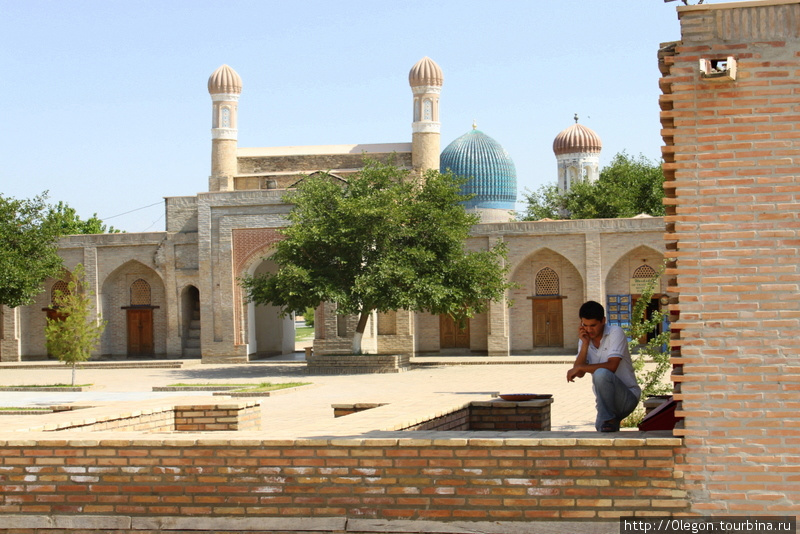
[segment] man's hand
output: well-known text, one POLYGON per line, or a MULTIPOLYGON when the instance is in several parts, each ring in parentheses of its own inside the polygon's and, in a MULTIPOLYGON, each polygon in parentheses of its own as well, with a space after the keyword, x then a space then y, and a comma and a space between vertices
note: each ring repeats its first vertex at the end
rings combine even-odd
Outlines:
POLYGON ((573 382, 575 378, 581 378, 585 375, 586 371, 583 370, 578 367, 574 367, 569 369, 567 373, 567 382, 573 382))
POLYGON ((585 327, 581 326, 579 328, 578 336, 579 334, 579 339, 585 344, 589 343, 590 339, 589 334, 585 327))

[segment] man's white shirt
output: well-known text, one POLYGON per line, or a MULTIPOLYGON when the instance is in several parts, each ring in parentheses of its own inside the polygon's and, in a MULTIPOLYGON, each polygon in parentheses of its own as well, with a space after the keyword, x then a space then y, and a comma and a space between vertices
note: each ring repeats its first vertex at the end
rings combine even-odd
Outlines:
MULTIPOLYGON (((595 347, 594 343, 589 342, 586 363, 591 364, 605 363, 612 357, 621 358, 615 374, 637 397, 641 395, 641 389, 636 379, 628 346, 628 341, 623 329, 619 326, 605 324, 602 339, 599 347, 595 347)), ((580 353, 583 341, 579 338, 578 353, 580 353)))

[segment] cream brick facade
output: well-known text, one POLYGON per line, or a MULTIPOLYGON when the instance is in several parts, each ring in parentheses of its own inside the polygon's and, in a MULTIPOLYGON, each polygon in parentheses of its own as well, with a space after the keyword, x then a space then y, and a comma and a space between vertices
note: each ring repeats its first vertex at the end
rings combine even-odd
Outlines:
MULTIPOLYGON (((294 318, 279 318, 278 309, 248 304, 237 281, 243 275, 274 271, 276 265, 269 260, 270 248, 279 238, 291 207, 282 201, 285 191, 307 175, 326 170, 343 179, 357 170, 364 155, 412 168, 438 168, 441 70, 427 57, 412 69, 413 114, 412 143, 266 148, 238 148, 236 127, 241 79, 229 66, 220 67, 209 80, 213 111, 210 189, 192 196, 165 198, 166 232, 73 236, 62 239, 59 250, 68 271, 82 263, 96 295, 95 307, 108 323, 95 357, 116 358, 146 355, 175 358, 202 357, 203 362, 245 362, 250 358, 294 352, 294 318), (146 300, 136 291, 146 289, 146 300)), ((476 225, 466 246, 483 250, 502 240, 509 246, 508 266, 511 279, 519 285, 504 302, 492 303, 487 312, 470 319, 468 336, 461 334, 456 348, 443 333, 441 318, 402 310, 371 318, 362 345, 367 352, 406 355, 447 351, 497 356, 573 350, 577 343, 574 326, 579 305, 588 298, 603 302, 608 291, 630 294, 628 280, 641 261, 659 268, 664 250, 660 244, 664 221, 659 218, 608 220, 495 223, 476 225), (558 279, 563 333, 548 347, 537 346, 532 331, 536 272, 550 268, 558 279)), ((3 311, 0 335, 0 360, 9 361, 47 358, 43 332, 54 280, 48 280, 33 305, 3 311)), ((337 316, 333 305, 325 304, 318 309, 314 351, 319 354, 349 353, 356 318, 337 316)))

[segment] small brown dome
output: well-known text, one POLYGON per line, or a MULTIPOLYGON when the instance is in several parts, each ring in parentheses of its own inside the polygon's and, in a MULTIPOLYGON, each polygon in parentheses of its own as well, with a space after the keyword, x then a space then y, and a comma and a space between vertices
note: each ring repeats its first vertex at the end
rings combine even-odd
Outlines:
POLYGON ((600 138, 594 131, 587 127, 577 123, 577 116, 575 116, 576 123, 562 131, 557 135, 553 143, 553 148, 555 155, 586 152, 593 153, 599 153, 602 149, 602 143, 600 138))
POLYGON ((411 69, 409 73, 409 82, 411 87, 424 86, 443 86, 443 74, 441 69, 433 60, 426 56, 416 63, 411 69))
POLYGON ((222 93, 233 94, 237 94, 241 93, 242 87, 242 81, 239 75, 232 68, 227 65, 222 65, 209 77, 208 84, 208 90, 210 94, 217 94, 222 93))

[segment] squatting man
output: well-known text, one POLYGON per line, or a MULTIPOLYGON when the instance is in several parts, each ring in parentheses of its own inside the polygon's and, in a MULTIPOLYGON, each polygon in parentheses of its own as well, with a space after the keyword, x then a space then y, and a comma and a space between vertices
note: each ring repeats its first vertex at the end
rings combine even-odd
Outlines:
POLYGON ((619 431, 621 421, 635 410, 642 393, 636 379, 625 333, 621 327, 606 324, 605 311, 602 305, 594 301, 588 301, 581 306, 579 313, 580 322, 578 352, 573 367, 567 371, 567 381, 571 382, 588 374, 592 375, 593 391, 595 395, 597 412, 595 427, 599 432, 614 432, 619 431))

